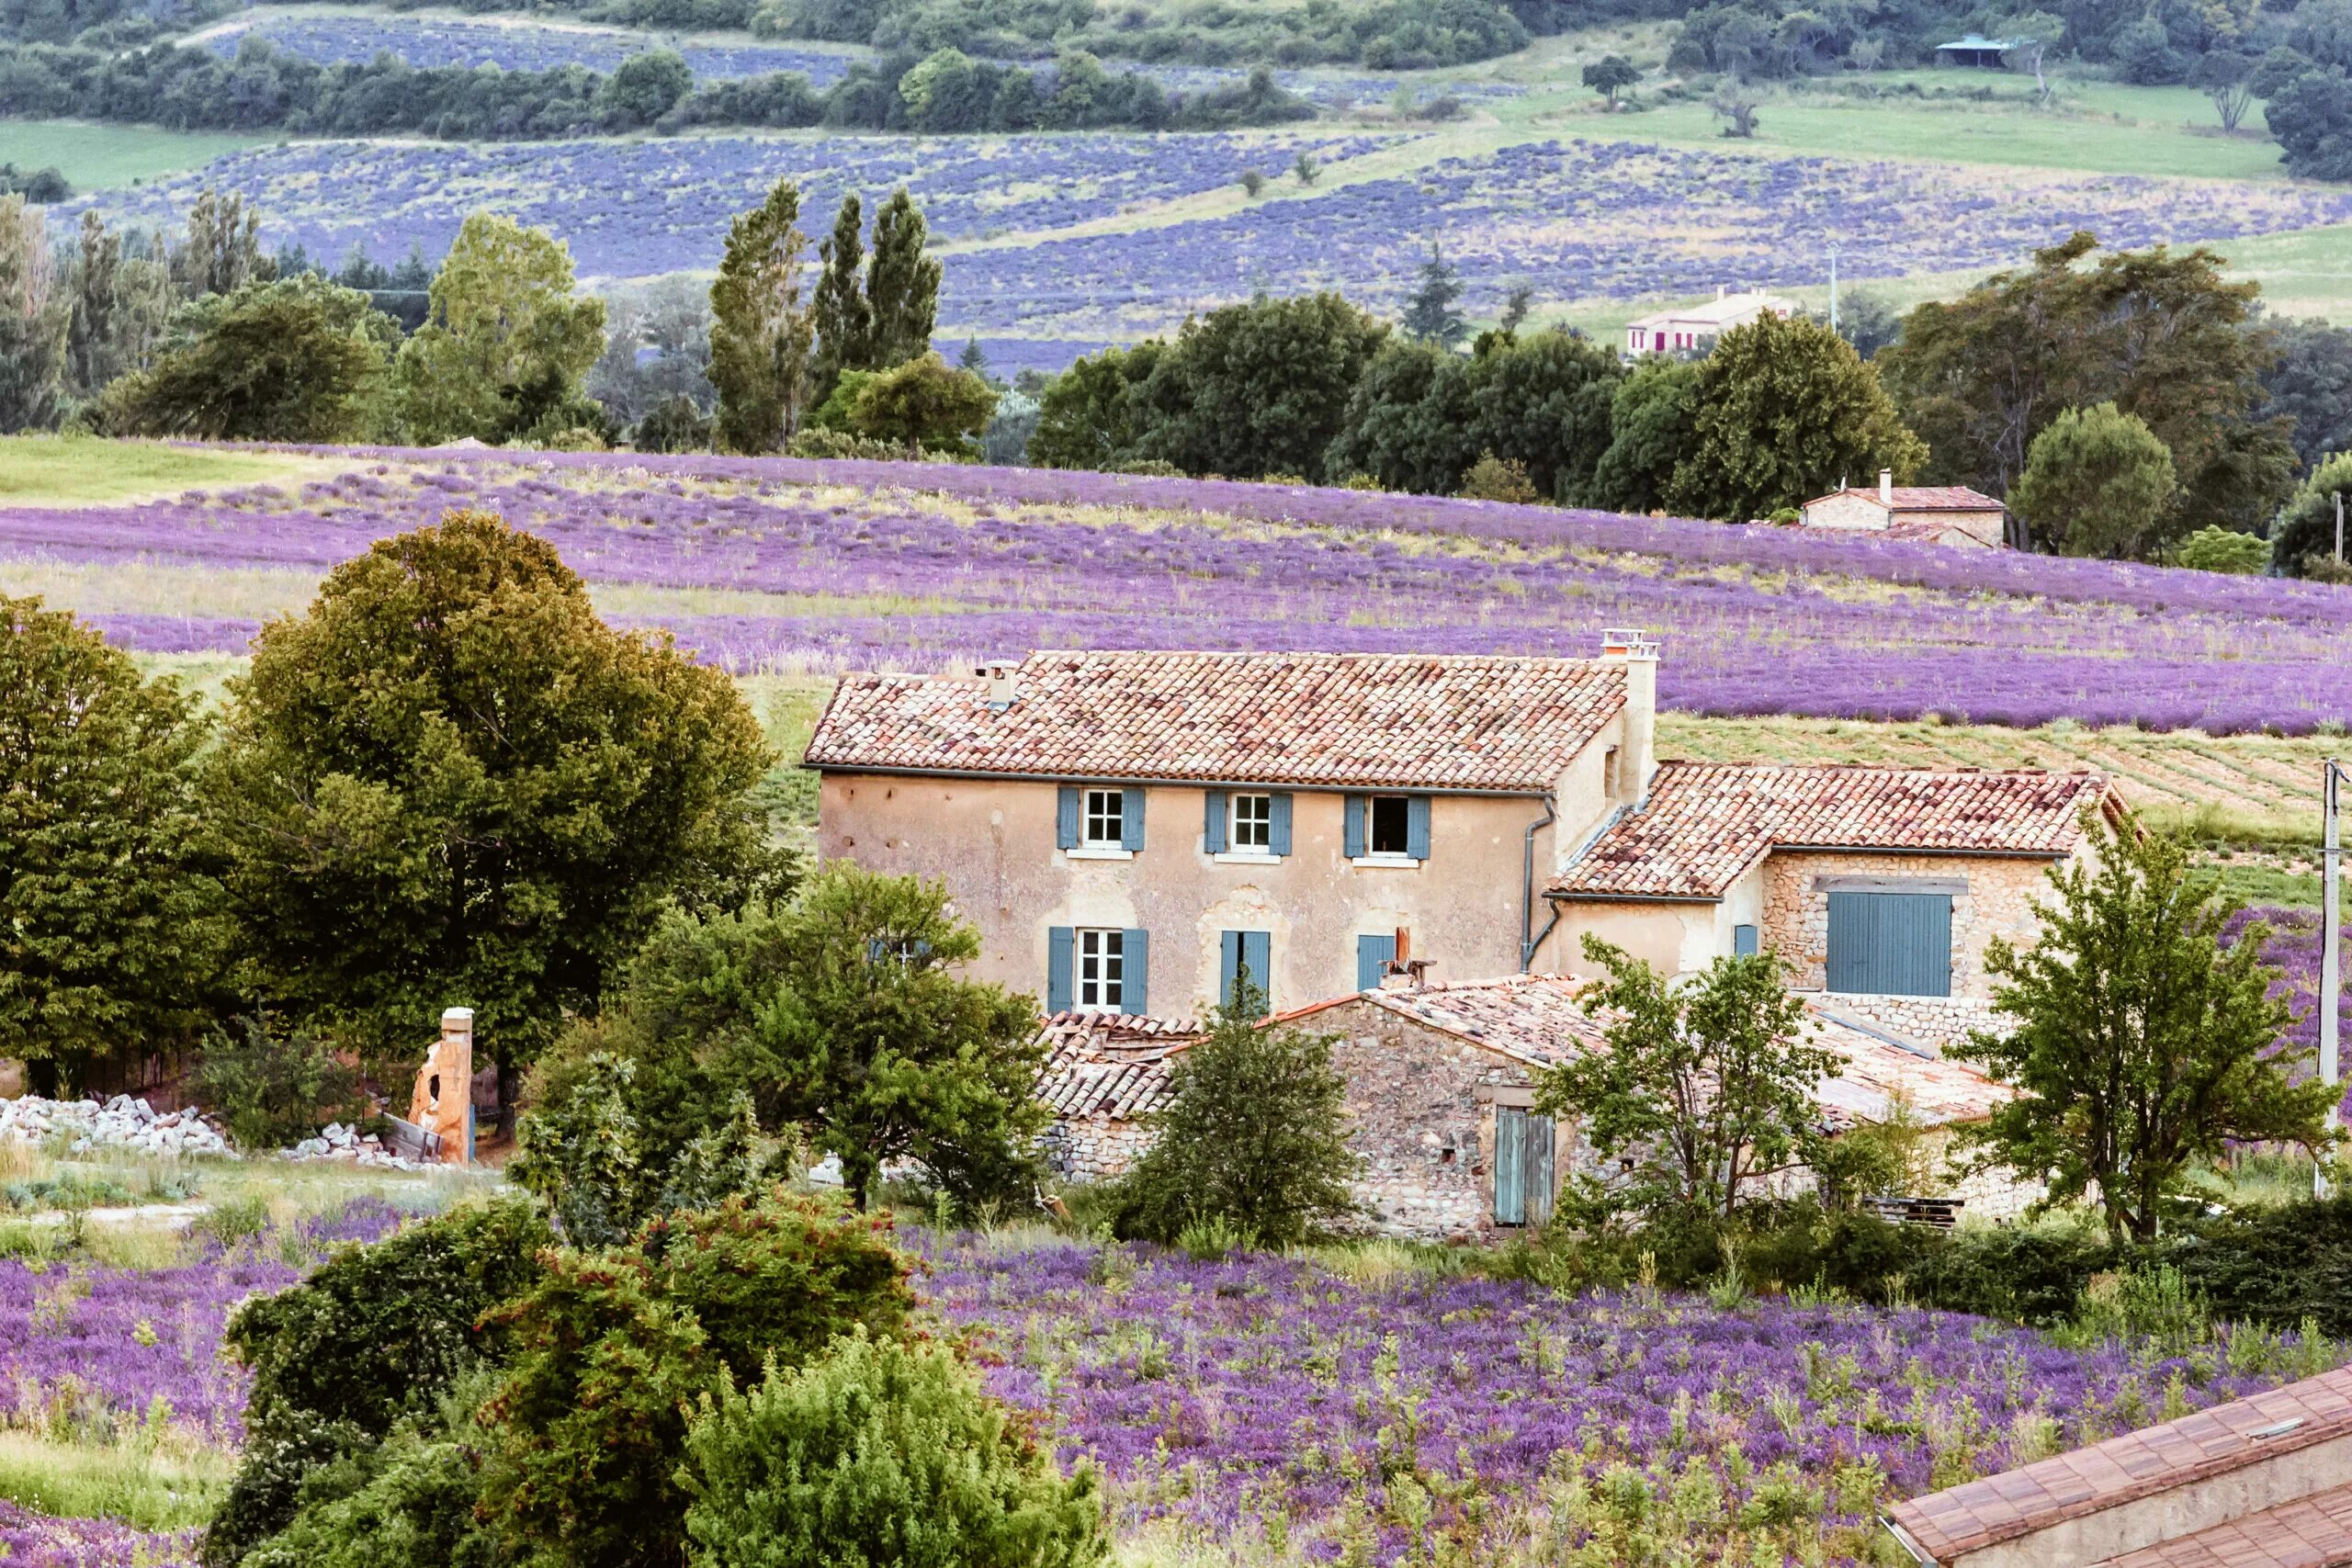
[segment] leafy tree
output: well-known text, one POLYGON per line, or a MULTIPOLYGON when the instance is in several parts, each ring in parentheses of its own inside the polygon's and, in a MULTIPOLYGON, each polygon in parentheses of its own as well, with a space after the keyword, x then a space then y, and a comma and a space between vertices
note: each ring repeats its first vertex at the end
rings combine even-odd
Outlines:
POLYGON ((330 574, 307 615, 270 624, 256 639, 249 675, 232 684, 229 719, 206 782, 228 884, 257 976, 291 1008, 369 1050, 401 1055, 446 1004, 469 1001, 501 1066, 510 1105, 515 1073, 554 1035, 565 1013, 593 1010, 608 973, 633 951, 670 900, 745 897, 773 861, 752 793, 771 760, 756 721, 724 672, 686 660, 666 642, 613 631, 597 617, 583 585, 548 546, 484 513, 458 512, 439 525, 383 540, 330 574))
POLYGON ((2180 841, 2086 813, 2087 858, 2051 869, 2052 900, 2035 904, 2041 935, 2023 953, 1997 936, 1987 944, 1985 968, 1997 981, 1994 1008, 2016 1023, 2010 1033, 1978 1032, 1954 1052, 2018 1089, 1974 1135, 1991 1162, 2049 1183, 2052 1203, 2085 1195, 2092 1184, 2111 1240, 2151 1240, 2168 1200, 2188 1190, 2193 1166, 2222 1156, 2233 1142, 2321 1143, 2323 1112, 2339 1091, 2330 1085, 2290 1081, 2301 1054, 2280 1044, 2292 1014, 2270 991, 2280 974, 2259 956, 2269 929, 2256 921, 2225 942, 2224 926, 2244 906, 2223 896, 2213 874, 2191 870, 2180 841))
POLYGON ((693 73, 684 58, 673 49, 657 49, 632 55, 619 63, 599 89, 596 100, 607 127, 628 130, 651 125, 686 96, 693 86, 693 73))
POLYGON ((51 426, 57 421, 72 305, 55 287, 44 218, 19 195, 0 196, 0 434, 51 426))
POLYGON ((2172 553, 2170 564, 2188 569, 2239 575, 2259 575, 2270 562, 2273 554, 2270 545, 2260 537, 2210 525, 2188 536, 2172 553))
POLYGON ((1119 1234, 1173 1244, 1187 1227, 1204 1221, 1229 1225, 1253 1245, 1276 1248, 1296 1243, 1356 1212, 1350 1186, 1362 1164, 1346 1139, 1346 1079, 1330 1060, 1336 1036, 1311 1034, 1295 1027, 1261 1023, 1264 995, 1245 972, 1203 1038, 1174 1058, 1167 1106, 1154 1120, 1155 1142, 1120 1183, 1114 1204, 1119 1234))
POLYGON ((485 210, 468 217, 429 288, 430 317, 400 348, 395 367, 401 414, 414 442, 428 445, 466 436, 495 444, 581 422, 578 384, 604 351, 605 304, 598 298, 576 296, 569 250, 545 231, 485 210))
POLYGON ((2143 559, 2168 538, 2164 525, 2171 515, 2176 483, 2171 454, 2143 422, 2107 402, 2092 408, 2064 411, 2034 439, 2025 471, 2011 490, 2010 505, 2035 541, 2063 554, 2143 559))
POLYGON ((284 1147, 316 1134, 325 1121, 358 1120, 368 1107, 356 1072, 338 1058, 330 1042, 303 1028, 285 1029, 265 1014, 233 1020, 233 1030, 218 1030, 207 1040, 196 1083, 206 1102, 221 1114, 236 1145, 249 1151, 284 1147))
POLYGON ((1873 361, 1907 420, 1928 445, 1928 482, 1965 483, 2004 497, 2023 471, 2033 439, 2064 410, 2109 402, 2143 422, 2171 453, 2180 490, 2177 529, 2217 524, 2247 531, 2261 526, 2290 487, 2291 461, 2285 421, 2261 414, 2261 378, 2275 353, 2267 335, 2252 328, 2256 285, 2225 281, 2221 256, 2202 248, 2099 254, 2087 232, 2035 254, 2031 268, 1996 275, 1955 300, 1923 304, 1905 318, 1902 337, 1873 361))
POLYGON ((1532 285, 1522 283, 1511 286, 1507 291, 1505 305, 1498 319, 1498 331, 1506 336, 1513 336, 1530 317, 1536 293, 1532 285))
POLYGON ((1080 358, 1052 381, 1041 394, 1037 426, 1027 446, 1027 460, 1037 467, 1095 471, 1112 471, 1136 459, 1152 417, 1145 390, 1167 345, 1159 339, 1151 339, 1123 348, 1114 347, 1080 358))
MULTIPOLYGON (((716 400, 708 377, 710 355, 707 289, 687 278, 669 276, 641 290, 617 294, 608 299, 606 347, 583 381, 583 392, 621 424, 640 424, 657 407, 681 400, 699 417, 716 400)), ((688 445, 698 447, 707 444, 707 428, 688 445)))
POLYGON ((927 225, 909 192, 902 186, 876 214, 873 231, 873 252, 865 288, 872 319, 871 368, 888 369, 930 352, 936 328, 937 302, 944 270, 938 258, 926 254, 927 225))
POLYGON ((1301 186, 1312 186, 1319 177, 1321 168, 1309 151, 1300 150, 1294 162, 1293 172, 1301 186))
POLYGON ((1770 953, 1719 959, 1682 987, 1589 932, 1582 952, 1605 971, 1588 1004, 1604 1021, 1606 1048, 1574 1055, 1540 1075, 1534 1106, 1547 1114, 1573 1116, 1603 1165, 1633 1160, 1631 1176, 1612 1184, 1603 1178, 1585 1178, 1582 1202, 1596 1215, 1617 1212, 1726 1220, 1759 1193, 1770 1176, 1808 1151, 1816 1120, 1813 1090, 1839 1064, 1836 1054, 1805 1040, 1804 1006, 1785 989, 1779 958, 1770 953))
MULTIPOLYGON (((475 1518, 480 1458, 492 1438, 476 1414, 494 1385, 494 1373, 478 1370, 457 1382, 428 1413, 402 1418, 381 1441, 310 1454, 288 1472, 299 1477, 299 1505, 281 1528, 236 1559, 206 1559, 217 1568, 235 1560, 243 1568, 410 1568, 427 1562, 441 1568, 503 1568, 508 1560, 488 1530, 475 1518)), ((247 1451, 270 1440, 257 1433, 248 1438, 247 1451)))
POLYGON ((714 1403, 702 1407, 686 1437, 684 1483, 693 1496, 684 1519, 695 1562, 705 1568, 831 1568, 837 1564, 956 1564, 962 1568, 1080 1568, 1103 1560, 1107 1549, 1099 1485, 1091 1469, 1065 1481, 1035 1438, 984 1392, 976 1375, 944 1345, 877 1342, 858 1335, 838 1339, 828 1353, 793 1371, 772 1367, 748 1393, 723 1383, 714 1403))
POLYGON ((1583 67, 1580 75, 1581 85, 1600 94, 1611 111, 1618 107, 1618 94, 1639 82, 1640 73, 1631 62, 1622 55, 1611 54, 1583 67))
POLYGON ((1414 341, 1452 348, 1467 335, 1467 324, 1455 305, 1464 289, 1454 268, 1443 259, 1441 250, 1433 242, 1429 260, 1420 265, 1420 280, 1402 319, 1403 331, 1414 341))
POLYGON ((1697 362, 1654 355, 1642 359, 1616 387, 1611 397, 1608 443, 1595 465, 1588 499, 1590 504, 1626 512, 1645 513, 1663 508, 1676 470, 1693 446, 1701 368, 1697 362))
POLYGON ((1543 499, 1530 479, 1524 464, 1516 459, 1498 458, 1488 450, 1464 474, 1461 490, 1457 493, 1464 498, 1522 504, 1533 503, 1543 499))
POLYGON ((861 203, 854 193, 844 196, 831 237, 820 244, 820 274, 812 298, 812 325, 816 344, 809 396, 821 405, 843 370, 874 368, 873 315, 861 276, 864 261, 861 203))
MULTIPOLYGON (((1865 289, 1846 290, 1840 300, 1836 331, 1856 348, 1857 355, 1866 361, 1900 336, 1901 317, 1882 296, 1865 289)), ((1811 319, 1827 325, 1828 314, 1824 310, 1812 313, 1811 319)))
POLYGON ((85 401, 96 399, 107 385, 147 361, 164 331, 170 306, 171 284, 168 267, 158 256, 126 254, 122 234, 108 229, 95 211, 85 209, 67 283, 72 306, 66 343, 65 388, 74 398, 85 401))
POLYGON ((547 1564, 673 1563, 684 1556, 686 1496, 677 1479, 689 1417, 699 1399, 731 1379, 738 1387, 757 1380, 765 1365, 796 1368, 839 1335, 858 1328, 891 1339, 905 1334, 912 1304, 905 1260, 890 1243, 885 1224, 844 1217, 781 1190, 756 1202, 735 1197, 711 1213, 677 1214, 650 1225, 636 1246, 596 1254, 549 1253, 542 1278, 487 1320, 513 1344, 504 1377, 482 1414, 494 1437, 483 1461, 479 1515, 516 1555, 547 1564))
POLYGON ((998 396, 978 376, 948 366, 936 353, 928 353, 876 375, 861 385, 849 412, 849 426, 855 434, 903 446, 910 454, 924 449, 947 450, 977 457, 977 440, 997 406, 998 396))
MULTIPOLYGON (((2331 457, 2320 463, 2295 491, 2275 523, 2271 535, 2275 562, 2280 570, 2291 575, 2309 575, 2306 563, 2314 558, 2333 559, 2337 539, 2335 497, 2342 492, 2352 506, 2352 452, 2331 457)), ((2346 558, 2352 558, 2352 523, 2347 523, 2346 536, 2346 558)))
POLYGON ((275 272, 259 242, 257 213, 247 208, 241 194, 222 194, 208 186, 192 204, 184 238, 170 253, 170 271, 175 288, 184 298, 232 293, 249 283, 268 280, 275 272))
POLYGON ((379 420, 386 376, 399 331, 391 320, 372 308, 368 295, 339 287, 313 273, 244 286, 227 295, 208 295, 179 310, 153 368, 129 375, 107 389, 101 404, 107 427, 126 434, 257 441, 335 442, 362 438, 379 420))
POLYGON ((711 380, 718 391, 717 441, 723 449, 754 455, 777 450, 797 430, 808 390, 808 364, 814 333, 812 312, 802 301, 800 275, 807 241, 797 226, 800 194, 789 180, 778 180, 760 207, 734 218, 710 297, 713 320, 711 380))
POLYGON ((52 1094, 87 1060, 119 1049, 160 1053, 192 1043, 204 1024, 220 943, 217 887, 200 872, 193 773, 201 734, 191 700, 165 682, 144 682, 130 659, 69 614, 42 610, 40 600, 0 597, 0 1053, 27 1061, 37 1090, 52 1094))
POLYGON ((2270 411, 2293 422, 2290 440, 2298 464, 2308 472, 2331 454, 2352 451, 2352 331, 2320 321, 2290 318, 2272 326, 2278 358, 2261 378, 2270 411))
POLYGON ((1722 136, 1728 139, 1751 139, 1759 121, 1760 96, 1736 74, 1725 76, 1718 85, 1711 100, 1711 107, 1716 118, 1723 121, 1722 136))
POLYGON ((0 163, 0 196, 21 195, 30 205, 42 206, 54 205, 70 199, 74 194, 71 185, 56 166, 49 166, 35 170, 20 170, 14 163, 0 163))
POLYGON ((2032 73, 2036 85, 2036 102, 2047 107, 2052 93, 2044 70, 2046 56, 2064 37, 2065 26, 2063 18, 2037 9, 2008 18, 2000 24, 2001 36, 2016 41, 2004 56, 2006 65, 2032 73))
POLYGON ((679 393, 662 400, 646 412, 633 431, 630 443, 638 451, 662 453, 703 451, 710 446, 713 425, 691 397, 679 393))
POLYGON ((2233 50, 2216 50, 2199 56, 2190 74, 2215 108, 2222 130, 2234 134, 2254 99, 2251 79, 2257 62, 2251 57, 2233 50))
POLYGON ((2286 168, 2300 177, 2327 180, 2352 180, 2352 76, 2338 67, 2306 71, 2286 83, 2267 101, 2264 118, 2282 148, 2286 168))
POLYGON ((1737 522, 1823 494, 1848 477, 1890 468, 1906 479, 1927 457, 1926 447, 1903 423, 1875 373, 1843 339, 1809 321, 1769 315, 1724 333, 1697 370, 1690 444, 1665 488, 1665 505, 1692 514, 1737 522))
POLYGON ((1318 483, 1325 473, 1325 452, 1340 428, 1352 389, 1387 333, 1387 328, 1335 293, 1227 305, 1185 323, 1175 342, 1159 352, 1138 397, 1152 411, 1136 443, 1135 456, 1168 461, 1187 473, 1253 477, 1268 473, 1293 474, 1318 483))

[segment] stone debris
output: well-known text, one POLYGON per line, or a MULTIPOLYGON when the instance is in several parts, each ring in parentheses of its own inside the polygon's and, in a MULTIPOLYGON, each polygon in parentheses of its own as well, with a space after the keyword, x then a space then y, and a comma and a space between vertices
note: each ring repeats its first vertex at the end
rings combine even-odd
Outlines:
POLYGON ((13 1136, 37 1145, 65 1136, 70 1152, 80 1155, 107 1149, 161 1155, 197 1155, 235 1157, 225 1134, 193 1107, 158 1113, 147 1100, 119 1094, 107 1100, 51 1100, 31 1095, 0 1102, 0 1139, 13 1136))
POLYGON ((342 1161, 368 1168, 416 1171, 436 1168, 434 1162, 418 1161, 395 1153, 385 1147, 379 1134, 360 1134, 355 1127, 331 1122, 319 1136, 302 1141, 286 1153, 286 1157, 299 1162, 342 1161))

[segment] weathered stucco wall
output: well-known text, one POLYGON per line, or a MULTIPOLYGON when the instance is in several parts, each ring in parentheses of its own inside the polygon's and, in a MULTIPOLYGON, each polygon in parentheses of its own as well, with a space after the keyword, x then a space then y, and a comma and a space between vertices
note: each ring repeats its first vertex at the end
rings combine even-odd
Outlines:
MULTIPOLYGON (((886 872, 944 880, 960 912, 978 927, 983 946, 975 975, 1042 998, 1046 985, 1047 933, 1051 926, 1139 928, 1150 932, 1148 1010, 1162 1016, 1196 1012, 1216 1001, 1219 933, 1227 929, 1272 931, 1272 1002, 1280 1009, 1355 991, 1357 936, 1408 930, 1413 955, 1435 961, 1434 977, 1464 981, 1519 972, 1524 834, 1544 806, 1532 797, 1435 796, 1430 807, 1430 858, 1417 866, 1359 867, 1342 856, 1342 795, 1293 790, 1293 854, 1279 861, 1247 864, 1221 862, 1204 851, 1205 793, 1201 787, 1146 786, 1145 847, 1131 859, 1087 859, 1057 849, 1054 784, 827 773, 820 788, 820 852, 886 872)), ((1552 828, 1536 833, 1537 874, 1553 863, 1552 828)), ((1595 754, 1584 815, 1599 816, 1600 759, 1595 754)))
POLYGON ((1828 894, 1817 885, 1824 878, 1853 876, 1965 885, 1952 898, 1952 995, 1958 998, 1984 998, 1991 992, 1982 964, 1986 942, 1997 934, 2018 944, 2030 943, 2037 928, 2030 903, 2046 889, 2047 859, 1778 852, 1765 860, 1761 941, 1790 964, 1792 985, 1799 989, 1823 989, 1826 974, 1828 894))
POLYGON ((2004 541, 2004 516, 2000 511, 1964 512, 1939 510, 1897 511, 1892 525, 1912 537, 1927 536, 1939 543, 2002 547, 2004 541))
POLYGON ((1874 501, 1846 491, 1810 503, 1803 509, 1805 526, 1851 530, 1884 531, 1889 526, 1890 513, 1874 501))

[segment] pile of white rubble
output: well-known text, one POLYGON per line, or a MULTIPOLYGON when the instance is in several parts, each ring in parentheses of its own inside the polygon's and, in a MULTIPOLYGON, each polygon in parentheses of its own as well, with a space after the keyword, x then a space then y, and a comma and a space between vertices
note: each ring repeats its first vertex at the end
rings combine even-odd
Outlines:
POLYGON ((378 1134, 358 1134, 354 1127, 332 1122, 317 1137, 304 1140, 287 1152, 286 1157, 300 1162, 339 1160, 365 1167, 413 1171, 430 1169, 433 1166, 398 1155, 384 1147, 378 1134))
POLYGON ((154 1154, 235 1156, 224 1134, 192 1107, 159 1114, 146 1100, 119 1094, 107 1100, 53 1100, 32 1096, 0 1101, 0 1138, 16 1137, 38 1145, 61 1136, 70 1138, 69 1152, 79 1154, 109 1149, 154 1154))

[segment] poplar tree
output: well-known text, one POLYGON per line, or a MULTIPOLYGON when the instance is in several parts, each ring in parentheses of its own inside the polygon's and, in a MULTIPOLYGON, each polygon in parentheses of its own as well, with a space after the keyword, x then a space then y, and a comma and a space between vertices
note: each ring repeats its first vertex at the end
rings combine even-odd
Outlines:
POLYGON ((191 209, 186 237, 170 255, 173 281, 184 297, 194 298, 209 294, 227 294, 248 282, 274 278, 276 267, 262 250, 257 232, 257 214, 247 209, 242 197, 208 188, 201 192, 191 209))
POLYGON ((867 368, 887 369, 929 352, 936 327, 938 296, 943 276, 942 263, 925 254, 928 226, 907 189, 901 187, 877 214, 874 226, 873 256, 867 279, 867 298, 872 310, 873 349, 867 368))
POLYGON ((818 246, 822 268, 813 294, 813 328, 817 344, 809 396, 812 407, 829 396, 843 369, 873 369, 874 317, 860 275, 865 258, 862 236, 862 203, 854 192, 843 198, 831 236, 818 246))
POLYGON ((0 432, 47 427, 55 422, 68 320, 66 303, 53 286, 49 246, 43 216, 18 194, 0 197, 0 432))
POLYGON ((809 362, 814 335, 812 311, 803 299, 801 276, 808 239, 797 227, 800 195, 790 180, 779 180, 760 207, 735 217, 710 296, 712 311, 710 378, 717 392, 716 439, 721 449, 752 455, 777 450, 792 436, 809 403, 809 362))

